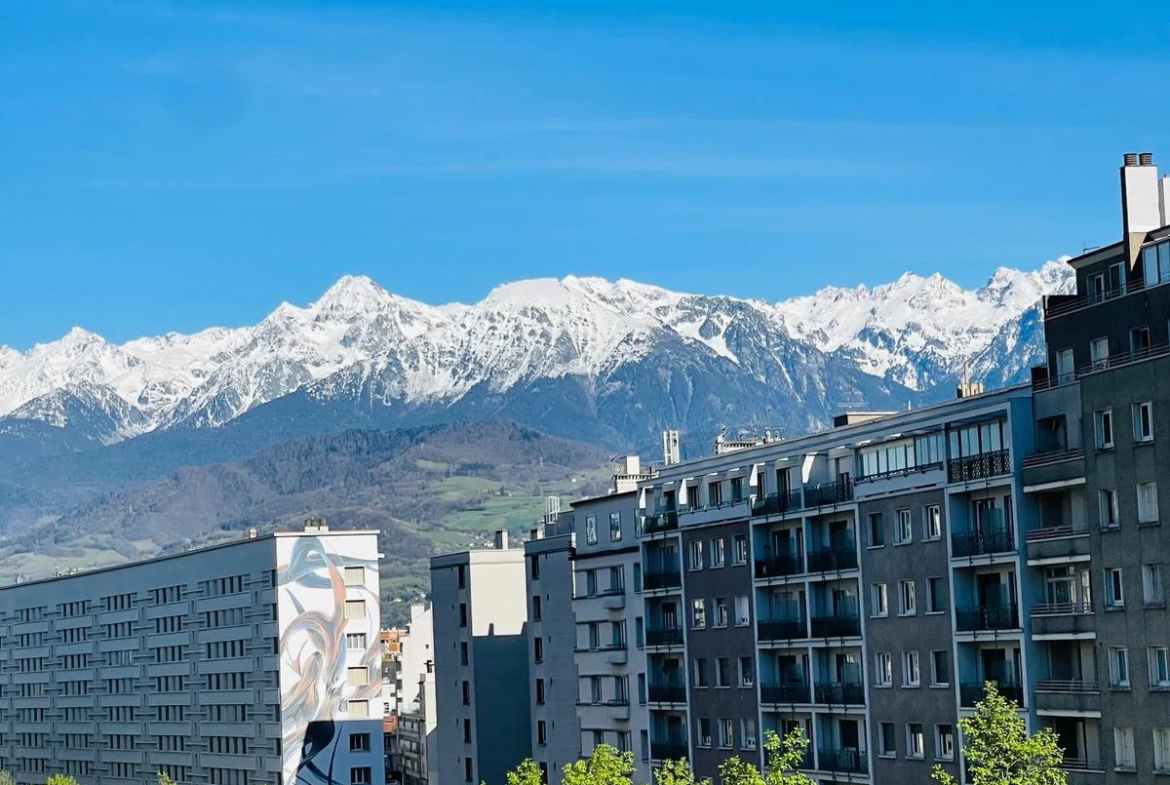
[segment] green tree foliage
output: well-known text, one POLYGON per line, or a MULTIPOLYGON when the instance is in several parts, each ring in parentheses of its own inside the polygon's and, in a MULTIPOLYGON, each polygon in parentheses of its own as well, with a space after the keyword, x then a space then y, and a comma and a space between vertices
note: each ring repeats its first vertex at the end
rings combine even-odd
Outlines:
POLYGON ((0 770, 0 785, 15 785, 15 781, 13 775, 9 771, 5 770, 0 770))
POLYGON ((531 759, 524 759, 517 767, 506 774, 506 785, 544 785, 542 774, 537 764, 531 759))
MULTIPOLYGON (((959 726, 963 735, 963 753, 968 763, 971 785, 1066 785, 1066 775, 1059 767, 1063 759, 1063 751, 1059 746, 1056 734, 1050 729, 1043 729, 1028 735, 1025 721, 1017 712, 1017 705, 999 694, 994 682, 987 682, 985 689, 985 697, 977 703, 975 714, 960 719, 959 726)), ((931 776, 942 785, 955 785, 955 778, 936 765, 931 776)))
POLYGON ((814 785, 814 780, 798 771, 810 742, 798 726, 783 737, 771 730, 765 731, 764 742, 766 772, 762 773, 752 764, 741 760, 736 756, 725 761, 720 768, 720 775, 723 785, 814 785))
POLYGON ((157 773, 157 785, 177 785, 174 782, 165 771, 159 770, 157 773))
POLYGON ((710 778, 696 780, 695 775, 690 766, 689 762, 685 760, 666 760, 654 772, 655 785, 711 785, 710 778))
POLYGON ((73 777, 62 774, 53 774, 48 777, 47 785, 79 785, 73 777))
POLYGON ((634 769, 633 752, 619 752, 614 746, 603 744, 595 748, 589 758, 566 764, 563 770, 563 785, 630 785, 634 769))

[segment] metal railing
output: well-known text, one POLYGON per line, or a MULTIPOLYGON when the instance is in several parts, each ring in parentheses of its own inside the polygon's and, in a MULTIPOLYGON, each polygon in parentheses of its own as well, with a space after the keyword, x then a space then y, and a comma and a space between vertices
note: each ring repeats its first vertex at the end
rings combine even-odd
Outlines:
POLYGON ((656 684, 652 682, 647 687, 647 697, 649 702, 656 703, 686 703, 686 687, 683 683, 656 684))
POLYGON ((761 701, 766 704, 809 704, 811 696, 809 685, 804 682, 782 682, 778 684, 761 684, 761 701))
POLYGON ((815 688, 815 703, 827 705, 864 705, 865 701, 864 688, 861 683, 816 683, 815 688))
POLYGON ((1036 681, 1035 688, 1037 692, 1071 693, 1096 693, 1100 691, 1099 682, 1095 680, 1073 679, 1044 679, 1036 681))
POLYGON ((645 643, 647 647, 678 646, 683 646, 683 631, 681 627, 663 627, 665 628, 647 629, 645 632, 645 643))
POLYGON ((1026 540, 1030 542, 1078 536, 1087 536, 1089 532, 1088 524, 1081 523, 1076 525, 1069 525, 1051 526, 1034 529, 1026 532, 1026 540))
MULTIPOLYGON (((960 685, 960 706, 969 708, 973 707, 985 697, 985 683, 973 684, 965 683, 960 685)), ((1013 682, 997 682, 996 687, 1000 695, 1016 703, 1018 707, 1024 707, 1024 691, 1020 684, 1013 682)))
POLYGON ((976 480, 1007 474, 1011 472, 1009 449, 1002 450, 955 458, 950 459, 948 463, 948 481, 952 483, 957 482, 976 480))
POLYGON ((835 548, 824 548, 814 551, 810 551, 807 555, 807 572, 825 572, 854 569, 858 568, 858 558, 855 546, 835 548))
POLYGON ((806 507, 815 507, 828 506, 853 501, 854 495, 853 480, 847 475, 838 480, 812 485, 804 485, 804 503, 806 507))
POLYGON ((681 588, 681 571, 676 569, 674 570, 665 570, 644 572, 642 576, 642 587, 644 591, 651 591, 665 589, 681 588))
POLYGON ((1026 469, 1055 464, 1068 461, 1083 459, 1084 451, 1079 448, 1066 448, 1033 453, 1023 458, 1022 467, 1026 469))
POLYGON ((813 638, 850 637, 855 637, 861 634, 860 616, 836 615, 834 616, 813 616, 811 620, 812 624, 812 634, 813 638))
POLYGON ((826 771, 866 774, 868 770, 867 752, 861 750, 853 749, 840 750, 836 749, 818 749, 817 753, 819 769, 826 771))
POLYGON ((676 529, 678 528, 678 509, 668 510, 658 511, 653 514, 645 516, 643 524, 643 534, 649 534, 676 529))
POLYGON ((1170 275, 1160 274, 1157 281, 1148 286, 1143 279, 1127 281, 1122 286, 1107 289, 1092 294, 1050 295, 1043 298, 1042 305, 1045 320, 1065 315, 1131 294, 1138 293, 1170 281, 1170 275))
MULTIPOLYGON (((1074 758, 1065 756, 1060 763, 1059 767, 1064 770, 1079 771, 1105 771, 1105 766, 1102 761, 1098 759, 1082 758, 1074 758)), ((1120 770, 1126 770, 1122 767, 1119 767, 1120 770)))
POLYGON ((1031 610, 1032 616, 1049 616, 1072 615, 1093 614, 1093 606, 1091 602, 1084 602, 1058 603, 1046 603, 1034 605, 1031 610))
POLYGON ((997 528, 991 528, 978 531, 955 532, 951 535, 952 547, 952 556, 956 558, 1014 552, 1017 548, 1013 526, 1004 525, 997 528))
POLYGON ((939 470, 945 468, 942 461, 937 462, 920 464, 910 467, 906 467, 879 472, 856 477, 853 483, 871 482, 939 470))
POLYGON ((684 515, 713 510, 723 509, 740 505, 748 502, 748 497, 739 497, 720 501, 714 503, 700 504, 696 503, 681 507, 678 511, 680 515, 684 515))
POLYGON ((752 501, 752 516, 781 515, 791 511, 799 510, 802 506, 802 496, 800 488, 784 492, 773 493, 762 496, 757 495, 752 501))
POLYGON ((768 620, 761 620, 757 621, 758 636, 761 641, 778 641, 800 639, 808 639, 808 634, 806 620, 802 618, 789 618, 791 619, 768 620))
POLYGON ((1170 355, 1170 344, 1155 344, 1141 349, 1121 352, 1083 365, 1070 372, 1033 380, 1032 387, 1034 391, 1040 391, 1074 383, 1088 375, 1154 358, 1170 355))
POLYGON ((956 630, 965 632, 978 631, 1018 629, 1020 625, 1018 609, 1015 604, 990 604, 957 608, 956 613, 956 630))
POLYGON ((673 741, 651 741, 651 759, 660 761, 685 759, 689 753, 689 746, 685 740, 677 740, 673 741))
POLYGON ((788 554, 773 556, 764 556, 755 560, 755 578, 761 578, 794 575, 804 572, 804 561, 800 552, 793 552, 788 554))

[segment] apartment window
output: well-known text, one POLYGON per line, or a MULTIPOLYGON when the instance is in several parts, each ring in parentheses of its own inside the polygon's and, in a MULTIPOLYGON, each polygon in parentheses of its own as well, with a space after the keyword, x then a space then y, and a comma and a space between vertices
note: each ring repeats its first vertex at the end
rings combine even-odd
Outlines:
POLYGON ((1148 350, 1151 345, 1151 332, 1149 327, 1138 327, 1130 330, 1130 347, 1132 352, 1136 354, 1148 350))
POLYGON ((894 723, 885 722, 880 723, 879 746, 879 755, 883 757, 896 757, 896 732, 894 723))
POLYGON ((1159 605, 1164 604, 1164 597, 1161 564, 1148 564, 1142 566, 1143 582, 1143 600, 1146 605, 1159 605))
POLYGON ((1155 523, 1159 520, 1157 489, 1156 481, 1137 483, 1137 514, 1139 523, 1155 523))
POLYGON ((888 598, 887 585, 884 583, 875 583, 871 585, 871 615, 875 617, 884 617, 888 615, 888 598))
POLYGON ((1099 450, 1110 449, 1114 447, 1113 423, 1113 417, 1112 408, 1094 411, 1095 447, 1099 450))
POLYGON ((609 536, 610 542, 617 542, 621 541, 623 536, 620 512, 611 512, 609 515, 609 536))
POLYGON ((946 686, 950 684, 949 653, 945 650, 935 650, 931 652, 931 679, 932 686, 946 686))
POLYGON ((1111 489, 1102 489, 1098 490, 1100 523, 1102 529, 1115 528, 1119 526, 1119 521, 1118 506, 1116 492, 1111 489))
MULTIPOLYGON (((464 628, 468 626, 468 615, 466 603, 459 603, 459 627, 464 628)), ((348 602, 347 604, 347 619, 348 617, 348 602)))
MULTIPOLYGON (((456 565, 457 585, 457 589, 466 589, 466 570, 465 565, 456 565)), ((535 571, 538 573, 533 575, 534 578, 539 578, 538 571, 535 571)), ((531 557, 534 562, 536 557, 531 557)))
POLYGON ((1170 689, 1170 659, 1168 659, 1168 650, 1166 646, 1149 647, 1149 662, 1150 688, 1161 690, 1170 689))
POLYGON ((728 611, 727 602, 725 598, 718 597, 714 599, 714 617, 713 626, 717 628, 722 628, 727 626, 728 622, 728 611))
POLYGON ((725 541, 723 537, 711 539, 711 568, 722 568, 725 564, 725 541))
POLYGON ((937 540, 941 538, 941 509, 939 505, 928 505, 923 509, 924 519, 924 540, 937 540))
POLYGON ((1136 760, 1134 744, 1134 731, 1132 727, 1114 728, 1114 740, 1115 768, 1123 770, 1136 770, 1136 760))
POLYGON ((538 720, 537 725, 537 741, 538 745, 543 745, 547 744, 547 734, 546 725, 544 720, 538 720))
POLYGON ((351 686, 362 686, 367 684, 369 680, 369 676, 368 669, 364 667, 351 667, 347 669, 347 684, 351 686))
POLYGON ((470 683, 465 680, 461 682, 462 702, 463 705, 470 705, 470 683))
POLYGON ((364 619, 366 616, 366 607, 364 598, 355 600, 346 600, 344 608, 346 619, 364 619))
POLYGON ((731 681, 730 662, 728 658, 722 657, 715 658, 715 687, 731 687, 731 681))
POLYGON ((365 719, 369 718, 369 702, 366 700, 350 700, 348 703, 348 719, 365 719))
POLYGON ((732 563, 736 565, 742 565, 747 563, 748 559, 748 543, 746 535, 738 534, 733 536, 733 546, 732 563))
POLYGON ((737 595, 734 600, 735 618, 735 624, 738 626, 746 626, 750 625, 750 612, 749 599, 747 595, 737 595))
MULTIPOLYGON (((649 760, 650 753, 649 744, 649 731, 644 729, 639 731, 639 743, 641 760, 645 762, 649 760)), ((547 774, 543 781, 548 782, 547 774)))
POLYGON ((698 739, 698 746, 703 747, 712 747, 712 737, 711 722, 709 718, 701 717, 697 719, 698 739))
POLYGON ((1149 442, 1153 440, 1152 421, 1152 403, 1148 402, 1142 402, 1133 405, 1133 416, 1134 438, 1136 442, 1149 442))
POLYGON ((914 615, 916 612, 916 593, 915 582, 912 580, 899 581, 899 616, 905 616, 914 615))
POLYGON ((585 570, 586 586, 586 596, 592 597, 597 595, 598 591, 597 574, 596 570, 585 570))
POLYGON ((740 502, 743 498, 743 477, 735 477, 730 479, 731 502, 740 502))
POLYGON ((754 750, 757 746, 757 740, 756 723, 755 719, 745 719, 741 720, 740 724, 741 730, 740 738, 741 748, 747 750, 754 750))
POLYGON ((884 535, 883 518, 881 513, 870 513, 867 520, 868 547, 879 547, 884 546, 884 535))
POLYGON ((916 723, 911 723, 907 725, 907 758, 920 759, 924 758, 924 744, 923 725, 916 723))
POLYGON ((645 705, 647 701, 647 688, 646 675, 643 673, 637 673, 637 681, 638 699, 639 705, 645 705))
POLYGON ((535 703, 542 706, 545 702, 545 684, 543 678, 537 678, 535 681, 535 703))
POLYGON ((878 652, 875 656, 875 686, 888 687, 892 685, 892 658, 890 653, 886 652, 878 652))
MULTIPOLYGON (((537 664, 543 662, 543 640, 540 636, 533 639, 534 653, 534 660, 537 664)), ((593 648, 597 648, 595 645, 593 648)))
POLYGON ((469 664, 469 652, 468 643, 465 641, 460 643, 460 663, 463 667, 469 664))
POLYGON ((952 725, 948 724, 935 725, 935 758, 938 760, 950 761, 954 759, 954 729, 952 725))
POLYGON ((473 782, 473 763, 471 758, 464 758, 464 776, 466 782, 473 782))
POLYGON ((903 653, 903 687, 916 687, 920 685, 920 666, 919 653, 916 651, 907 651, 903 653))
POLYGON ((350 779, 351 785, 371 785, 372 781, 372 772, 371 767, 354 767, 350 769, 350 779))
POLYGON ((719 719, 718 723, 719 739, 719 744, 720 748, 732 748, 734 745, 734 722, 730 719, 719 719))
POLYGON ((716 507, 722 504, 722 482, 716 481, 708 482, 707 490, 708 494, 708 505, 712 507, 716 507))
POLYGON ((1090 359, 1092 363, 1097 364, 1101 367, 1108 360, 1109 352, 1108 339, 1104 337, 1092 339, 1090 343, 1090 359))
POLYGON ((702 629, 706 627, 706 612, 705 599, 700 598, 692 601, 692 627, 695 629, 702 629))
POLYGON ((591 676, 589 681, 590 685, 590 693, 591 703, 595 704, 599 704, 603 701, 602 681, 600 676, 591 676))
POLYGON ((699 570, 703 568, 703 543, 699 540, 695 540, 690 543, 689 558, 689 568, 692 570, 699 570))
POLYGON ((1070 380, 1074 373, 1074 354, 1072 348, 1065 348, 1056 352, 1056 369, 1058 379, 1065 380, 1070 380))
POLYGON ((598 541, 598 537, 596 515, 587 515, 585 521, 585 525, 586 541, 587 545, 596 545, 598 541))
POLYGON ((1126 647, 1110 647, 1109 652, 1110 682, 1111 686, 1117 688, 1128 689, 1130 685, 1128 662, 1128 653, 1126 647))
POLYGON ((912 526, 911 511, 908 509, 900 509, 896 511, 896 529, 895 544, 899 545, 908 543, 912 541, 912 526))
POLYGON ((1155 728, 1153 731, 1154 745, 1154 765, 1155 773, 1170 773, 1170 728, 1155 728))
POLYGON ((595 749, 599 747, 605 743, 605 735, 604 731, 600 730, 594 730, 592 736, 593 734, 593 748, 595 749))
POLYGON ((754 686, 754 659, 750 656, 741 656, 738 661, 739 663, 739 687, 750 687, 754 686))
POLYGON ((1105 588, 1106 600, 1106 606, 1112 608, 1121 608, 1125 606, 1123 583, 1123 572, 1121 568, 1111 568, 1106 571, 1106 584, 1105 588))
POLYGON ((533 621, 542 621, 542 614, 541 597, 538 595, 532 595, 532 617, 533 621))
POLYGON ((349 736, 349 750, 352 752, 370 752, 370 734, 366 733, 351 733, 349 736))
POLYGON ((705 688, 709 686, 707 679, 707 673, 706 660, 703 658, 696 658, 694 661, 694 682, 693 686, 697 688, 705 688))
POLYGON ((634 591, 638 593, 642 592, 643 586, 641 564, 638 562, 634 562, 632 571, 633 575, 634 591))
POLYGON ((600 622, 588 622, 586 626, 588 638, 588 649, 593 650, 600 648, 600 622))
POLYGON ((365 568, 361 566, 346 566, 344 569, 344 578, 346 586, 365 586, 365 568))
POLYGON ((927 603, 927 613, 940 613, 945 611, 945 587, 944 578, 938 577, 931 577, 927 579, 928 588, 927 603))

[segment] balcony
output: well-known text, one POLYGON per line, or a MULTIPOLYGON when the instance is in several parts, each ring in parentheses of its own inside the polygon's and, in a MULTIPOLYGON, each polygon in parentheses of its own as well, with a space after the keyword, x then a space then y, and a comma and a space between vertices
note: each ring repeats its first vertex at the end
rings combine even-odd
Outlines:
POLYGON ((829 506, 850 502, 854 499, 853 480, 846 476, 834 481, 804 486, 804 503, 807 508, 829 506))
POLYGON ((643 591, 650 591, 676 589, 681 588, 681 572, 677 569, 669 569, 665 570, 649 571, 643 573, 642 580, 643 591))
POLYGON ((790 618, 775 620, 758 620, 757 627, 759 640, 763 642, 772 642, 792 640, 807 639, 808 635, 806 620, 802 618, 790 618))
POLYGON ((651 758, 658 761, 673 760, 679 760, 687 758, 689 754, 689 747, 686 741, 678 740, 673 741, 651 741, 651 758))
POLYGON ((1085 471, 1084 450, 1077 448, 1060 449, 1034 453, 1024 458, 1022 465, 1023 484, 1027 487, 1045 485, 1049 483, 1062 482, 1084 477, 1085 471))
POLYGON ((1040 711, 1047 711, 1065 713, 1099 713, 1101 709, 1100 688, 1098 681, 1081 679, 1067 680, 1048 679, 1037 681, 1035 685, 1035 708, 1040 711))
POLYGON ((819 766, 819 770, 825 771, 864 774, 868 774, 868 765, 867 754, 864 750, 850 749, 841 750, 833 749, 818 749, 817 753, 819 766))
POLYGON ((679 647, 683 646, 683 629, 680 627, 661 627, 663 628, 649 629, 645 630, 645 643, 647 647, 679 647))
POLYGON ((1036 636, 1074 636, 1095 631, 1092 602, 1081 602, 1079 603, 1051 603, 1034 605, 1031 610, 1031 635, 1036 636))
POLYGON ((648 702, 653 703, 686 703, 686 688, 684 684, 680 683, 650 683, 647 688, 647 694, 648 702))
POLYGON ((759 558, 755 560, 755 577, 759 579, 795 575, 804 572, 804 565, 802 555, 797 552, 789 554, 759 558))
POLYGON ((673 510, 664 510, 658 511, 651 515, 645 516, 643 526, 643 533, 647 535, 678 529, 678 510, 673 510))
POLYGON ((816 683, 815 688, 815 703, 832 706, 837 705, 854 705, 861 706, 865 704, 864 686, 860 683, 850 683, 816 683))
MULTIPOLYGON (((960 685, 960 705, 964 708, 972 708, 985 697, 985 685, 981 683, 976 684, 964 683, 960 685)), ((998 692, 1007 699, 1015 702, 1020 709, 1024 707, 1024 695, 1022 686, 1013 682, 996 682, 998 692)))
POLYGON ((950 459, 948 463, 948 481, 952 483, 983 479, 1011 473, 1009 450, 1004 450, 950 459))
POLYGON ((858 569, 858 560, 856 549, 852 546, 839 548, 826 548, 808 552, 808 572, 825 572, 858 569))
POLYGON ((833 638, 856 637, 861 635, 861 626, 860 617, 855 615, 838 615, 834 616, 812 616, 812 638, 833 638))
POLYGON ((969 632, 999 630, 1014 630, 1020 628, 1020 622, 1018 608, 1015 604, 996 604, 961 607, 956 610, 956 629, 961 632, 969 632))
POLYGON ((1075 558, 1089 555, 1088 526, 1082 522, 1075 525, 1056 525, 1028 531, 1026 535, 1026 556, 1029 562, 1065 558, 1075 558))
POLYGON ((761 684, 761 701, 765 704, 809 704, 811 695, 809 685, 803 682, 795 681, 791 682, 782 682, 778 684, 761 684))
POLYGON ((1099 759, 1064 757, 1059 765, 1062 770, 1076 772, 1105 772, 1105 764, 1099 759))
POLYGON ((758 496, 753 499, 751 513, 753 517, 777 515, 781 515, 801 509, 802 503, 800 488, 789 491, 758 496))
POLYGON ((1001 526, 993 528, 987 528, 977 531, 955 532, 951 537, 953 558, 966 558, 976 556, 1015 552, 1017 548, 1013 526, 1001 526))

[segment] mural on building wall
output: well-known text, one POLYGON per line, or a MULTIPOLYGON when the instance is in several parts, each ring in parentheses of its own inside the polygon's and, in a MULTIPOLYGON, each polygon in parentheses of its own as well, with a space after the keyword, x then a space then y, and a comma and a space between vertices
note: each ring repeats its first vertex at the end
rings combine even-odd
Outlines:
POLYGON ((289 785, 329 785, 335 782, 349 782, 349 752, 342 730, 351 715, 350 701, 368 701, 370 719, 381 728, 381 692, 378 602, 378 569, 376 535, 362 536, 319 535, 277 538, 277 597, 280 640, 280 676, 284 782, 289 785), (365 668, 366 674, 361 684, 351 684, 350 668, 365 668), (347 601, 364 600, 364 613, 351 605, 347 618, 347 601))

